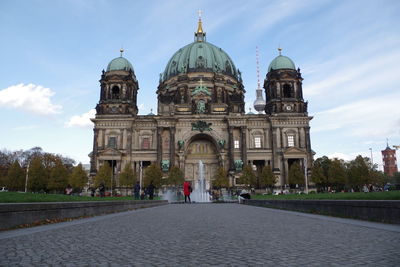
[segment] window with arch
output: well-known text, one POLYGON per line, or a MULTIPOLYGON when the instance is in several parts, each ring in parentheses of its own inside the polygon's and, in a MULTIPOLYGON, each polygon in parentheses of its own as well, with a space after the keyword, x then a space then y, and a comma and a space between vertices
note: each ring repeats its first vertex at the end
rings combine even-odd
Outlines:
POLYGON ((254 147, 257 148, 261 148, 262 146, 261 139, 262 138, 258 136, 254 138, 254 147))
POLYGON ((150 139, 149 137, 145 137, 142 139, 142 143, 141 148, 144 149, 150 149, 150 139))
POLYGON ((239 149, 239 140, 234 140, 234 147, 235 149, 239 149))
POLYGON ((120 88, 117 86, 113 86, 111 91, 112 97, 112 99, 119 99, 120 97, 120 88))
POLYGON ((294 147, 295 143, 294 140, 294 136, 293 134, 289 134, 287 137, 287 141, 288 147, 294 147))
POLYGON ((286 98, 292 98, 293 96, 293 92, 292 88, 290 84, 284 84, 283 87, 283 96, 286 98))
POLYGON ((117 146, 117 141, 116 137, 109 137, 108 142, 108 147, 110 148, 114 148, 114 150, 117 146))

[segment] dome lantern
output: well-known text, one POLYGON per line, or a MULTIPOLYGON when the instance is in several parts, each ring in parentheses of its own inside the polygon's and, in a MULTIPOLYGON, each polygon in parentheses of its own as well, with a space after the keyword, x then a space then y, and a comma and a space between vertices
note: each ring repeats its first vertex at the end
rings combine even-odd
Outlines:
POLYGON ((202 11, 200 9, 198 12, 199 15, 198 26, 197 32, 195 32, 195 41, 200 42, 204 42, 206 41, 205 36, 206 38, 206 33, 203 31, 202 26, 201 15, 202 11))

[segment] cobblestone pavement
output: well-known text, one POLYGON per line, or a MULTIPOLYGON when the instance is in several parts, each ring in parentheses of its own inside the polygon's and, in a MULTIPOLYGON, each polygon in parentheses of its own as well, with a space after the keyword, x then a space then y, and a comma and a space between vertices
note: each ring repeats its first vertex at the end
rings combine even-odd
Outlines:
POLYGON ((325 216, 303 215, 298 213, 234 204, 183 204, 157 207, 79 220, 70 222, 4 232, 0 232, 0 266, 210 266, 389 266, 399 266, 400 260, 400 226, 388 226, 374 227, 374 223, 357 224, 345 219, 331 219, 325 216))

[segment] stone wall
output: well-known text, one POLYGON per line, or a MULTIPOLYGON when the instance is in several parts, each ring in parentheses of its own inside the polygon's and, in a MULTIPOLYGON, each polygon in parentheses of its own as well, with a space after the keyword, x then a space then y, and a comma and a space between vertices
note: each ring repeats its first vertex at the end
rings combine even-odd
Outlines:
POLYGON ((163 200, 141 201, 135 201, 100 201, 78 202, 67 202, 25 203, 0 203, 0 229, 6 229, 25 224, 31 224, 47 220, 74 218, 86 216, 92 216, 110 213, 150 207, 169 204, 168 202, 163 200))
POLYGON ((350 218, 389 223, 396 224, 400 224, 400 200, 244 200, 243 203, 249 205, 283 209, 327 215, 350 218))

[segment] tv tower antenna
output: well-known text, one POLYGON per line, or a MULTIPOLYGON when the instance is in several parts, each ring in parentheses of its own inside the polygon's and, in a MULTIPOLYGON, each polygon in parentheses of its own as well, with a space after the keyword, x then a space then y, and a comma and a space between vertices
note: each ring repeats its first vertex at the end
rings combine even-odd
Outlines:
POLYGON ((264 99, 263 100, 262 90, 260 84, 260 80, 259 61, 259 53, 258 46, 256 46, 256 62, 257 76, 257 80, 256 99, 253 104, 255 109, 256 110, 257 110, 259 114, 262 114, 263 110, 264 111, 266 103, 264 99))
POLYGON ((259 53, 258 46, 256 46, 256 61, 257 77, 257 82, 258 84, 257 89, 261 89, 260 86, 260 78, 259 63, 259 53))

